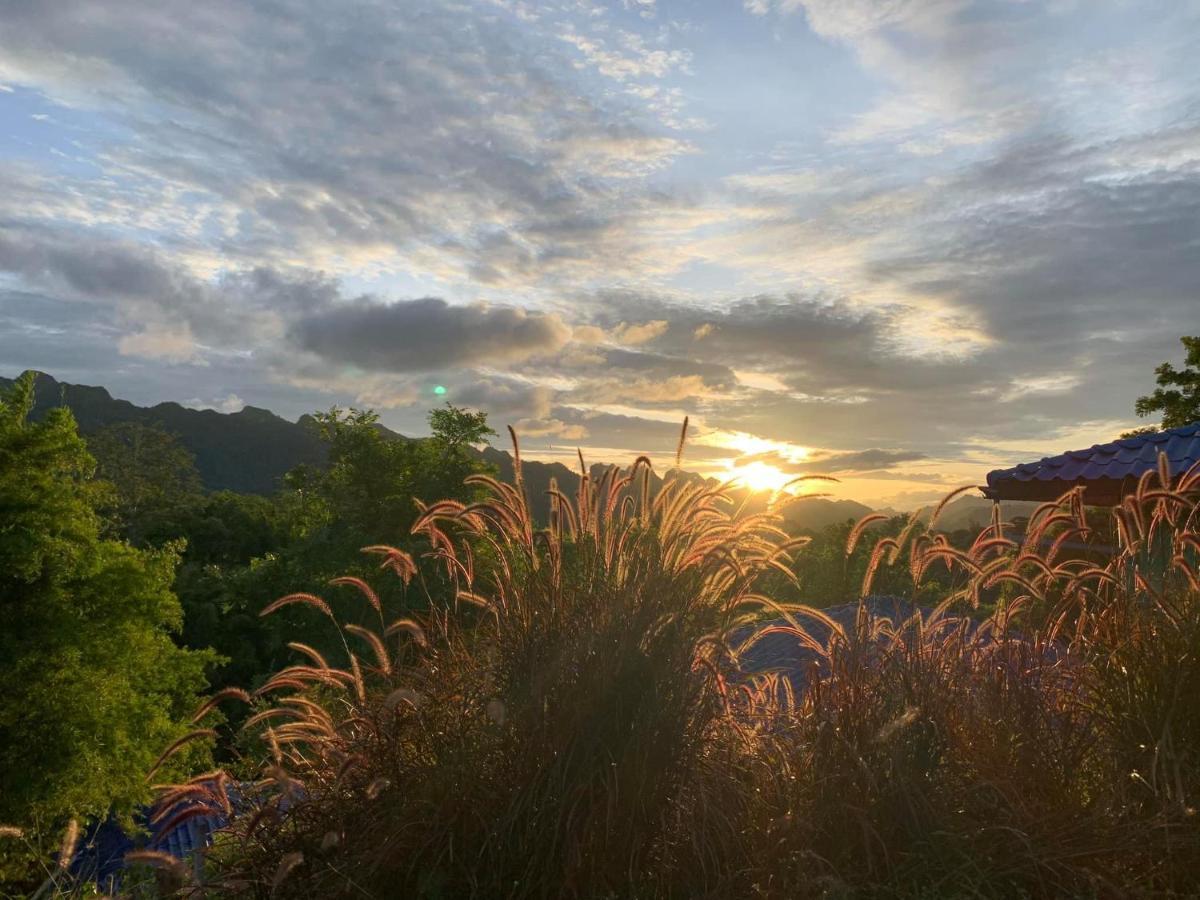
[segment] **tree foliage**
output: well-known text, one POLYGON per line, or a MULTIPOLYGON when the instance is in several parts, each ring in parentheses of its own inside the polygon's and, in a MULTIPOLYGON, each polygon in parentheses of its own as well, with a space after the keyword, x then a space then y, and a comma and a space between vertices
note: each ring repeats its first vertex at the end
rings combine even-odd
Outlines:
POLYGON ((178 548, 172 544, 149 552, 103 537, 98 509, 106 490, 93 477, 95 465, 67 409, 55 409, 35 425, 27 421, 34 379, 25 376, 0 401, 0 604, 5 624, 0 633, 0 821, 24 829, 29 842, 16 850, 9 841, 0 850, 0 878, 16 876, 66 819, 125 811, 150 797, 145 775, 162 747, 180 735, 205 683, 204 669, 214 655, 177 648, 170 634, 181 626, 181 608, 171 589, 178 548))
MULTIPOLYGON (((177 580, 177 590, 186 610, 184 636, 189 647, 213 647, 228 660, 214 675, 214 686, 257 684, 290 655, 288 640, 309 642, 338 659, 345 648, 303 609, 263 620, 259 610, 279 596, 295 591, 326 592, 329 579, 345 573, 346 560, 359 558, 362 546, 384 543, 407 546, 420 501, 430 502, 445 497, 467 500, 472 490, 462 484, 465 477, 486 468, 471 448, 492 436, 485 414, 448 406, 430 413, 431 437, 422 441, 397 437, 379 427, 377 414, 370 410, 332 408, 311 418, 311 425, 328 448, 326 467, 299 466, 285 477, 283 489, 271 500, 232 494, 213 495, 176 513, 170 529, 162 522, 157 536, 186 538, 188 546, 177 580)), ((396 612, 428 600, 395 587, 381 591, 382 603, 396 612)), ((329 599, 336 610, 352 618, 362 612, 351 591, 334 592, 329 599)), ((352 574, 370 576, 374 564, 364 559, 352 574)))
POLYGON ((1161 363, 1155 370, 1158 387, 1150 394, 1138 398, 1134 407, 1138 416, 1144 417, 1161 413, 1161 428, 1166 429, 1179 427, 1200 421, 1200 336, 1185 336, 1180 339, 1185 349, 1185 363, 1183 369, 1177 369, 1168 362, 1161 363))
POLYGON ((105 427, 87 436, 87 450, 96 461, 96 477, 111 484, 114 489, 115 506, 113 513, 121 533, 136 544, 144 543, 160 518, 173 516, 178 509, 200 499, 201 481, 193 455, 172 435, 161 429, 134 422, 119 422, 105 427))
POLYGON ((302 532, 324 525, 374 540, 399 540, 405 538, 418 510, 413 499, 431 500, 461 494, 463 478, 480 468, 478 460, 469 453, 471 447, 496 434, 486 423, 486 413, 473 412, 446 404, 446 408, 432 410, 428 418, 433 435, 427 440, 411 440, 388 435, 378 425, 378 415, 371 410, 333 408, 313 416, 314 426, 329 447, 327 468, 299 467, 285 479, 286 487, 298 495, 294 508, 305 516, 299 527, 302 532))

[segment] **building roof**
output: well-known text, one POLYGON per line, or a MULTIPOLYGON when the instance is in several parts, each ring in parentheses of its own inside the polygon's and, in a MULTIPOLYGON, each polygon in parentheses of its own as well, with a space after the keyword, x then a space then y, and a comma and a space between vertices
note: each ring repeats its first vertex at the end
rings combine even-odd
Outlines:
POLYGON ((165 852, 192 866, 194 874, 199 878, 201 861, 196 851, 212 845, 214 833, 228 823, 220 810, 170 826, 171 815, 159 818, 158 814, 167 811, 159 803, 136 810, 133 823, 146 834, 128 833, 114 817, 93 822, 80 842, 70 863, 71 874, 82 882, 94 882, 105 891, 116 893, 120 890, 126 854, 137 849, 147 849, 165 852))
POLYGON ((1084 502, 1095 505, 1117 505, 1124 494, 1132 490, 1138 478, 1147 471, 1156 469, 1160 452, 1167 455, 1172 476, 1177 478, 1200 462, 1200 421, 1186 426, 1095 445, 1088 449, 1073 451, 989 473, 984 495, 994 500, 1053 500, 1075 486, 1084 485, 1084 502))

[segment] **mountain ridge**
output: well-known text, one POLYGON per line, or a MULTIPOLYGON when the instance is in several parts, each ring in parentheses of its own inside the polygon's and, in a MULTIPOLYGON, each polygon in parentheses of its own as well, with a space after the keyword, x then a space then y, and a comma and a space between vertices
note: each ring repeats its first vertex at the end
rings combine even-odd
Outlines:
MULTIPOLYGON (((278 489, 283 475, 299 464, 324 465, 327 449, 310 425, 312 417, 306 413, 293 422, 263 408, 247 406, 234 414, 188 407, 170 400, 145 408, 114 396, 104 387, 60 382, 45 372, 35 372, 33 419, 41 418, 53 407, 64 405, 71 409, 84 436, 110 424, 129 422, 158 427, 176 436, 193 455, 204 487, 209 490, 227 490, 266 495, 278 489)), ((872 507, 854 500, 823 497, 797 499, 785 508, 784 518, 793 529, 814 531, 873 513, 872 507)), ((571 496, 578 490, 579 472, 560 463, 523 460, 522 468, 534 517, 544 522, 548 516, 550 480, 555 478, 561 491, 571 496)), ((946 530, 987 522, 991 504, 979 498, 959 498, 944 509, 940 522, 946 530)), ((489 445, 478 452, 482 460, 496 467, 502 479, 511 480, 514 462, 510 452, 489 445)), ((597 480, 609 466, 598 462, 590 467, 589 476, 597 480)), ((767 502, 764 494, 750 497, 749 508, 759 508, 767 502)), ((379 425, 388 438, 413 440, 379 425)), ((696 473, 684 473, 685 478, 716 483, 696 473)), ((0 377, 0 389, 13 385, 14 379, 0 377)), ((655 486, 661 483, 661 474, 652 474, 655 486)))
MULTIPOLYGON (((209 409, 194 409, 170 400, 144 408, 115 397, 104 387, 60 382, 45 372, 35 372, 34 400, 31 418, 37 420, 54 407, 65 406, 71 409, 81 433, 86 435, 106 426, 126 422, 158 427, 176 436, 195 457, 202 483, 208 490, 228 490, 265 495, 277 489, 282 475, 299 464, 323 465, 327 450, 317 435, 303 425, 304 417, 292 423, 265 409, 249 406, 231 414, 209 409)), ((15 380, 0 377, 0 388, 10 387, 15 380)))

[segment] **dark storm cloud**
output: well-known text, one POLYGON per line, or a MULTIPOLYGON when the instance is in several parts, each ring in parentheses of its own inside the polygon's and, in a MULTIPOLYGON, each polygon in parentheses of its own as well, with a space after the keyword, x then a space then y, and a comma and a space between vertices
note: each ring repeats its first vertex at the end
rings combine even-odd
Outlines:
POLYGON ((337 283, 317 273, 292 272, 285 274, 263 268, 225 274, 212 281, 203 281, 144 247, 94 239, 87 235, 12 229, 0 233, 0 270, 77 298, 77 303, 115 310, 125 329, 186 328, 187 339, 229 350, 253 348, 260 341, 290 338, 299 349, 311 352, 330 365, 352 364, 367 371, 404 372, 518 362, 560 349, 569 337, 569 329, 558 317, 505 306, 451 306, 441 299, 429 298, 388 303, 370 297, 344 298, 337 283))
POLYGON ((405 372, 451 367, 522 362, 533 356, 548 354, 560 349, 570 337, 570 330, 557 316, 534 313, 511 307, 451 306, 437 297, 384 304, 367 298, 344 303, 295 322, 291 332, 298 345, 330 361, 352 363, 367 370, 405 372))

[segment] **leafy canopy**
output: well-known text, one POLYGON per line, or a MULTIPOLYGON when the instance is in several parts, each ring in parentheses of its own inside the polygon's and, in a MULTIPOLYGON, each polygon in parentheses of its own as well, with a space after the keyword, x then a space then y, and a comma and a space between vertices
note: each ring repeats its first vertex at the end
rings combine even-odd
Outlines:
POLYGON ((87 450, 96 459, 96 477, 113 485, 115 495, 115 518, 121 533, 135 544, 145 544, 161 518, 175 516, 175 511, 199 501, 202 488, 194 457, 174 436, 161 429, 134 422, 120 422, 100 429, 87 437, 87 450))
POLYGON ((188 717, 205 685, 204 668, 215 656, 178 648, 170 636, 181 624, 181 608, 171 589, 178 548, 141 551, 121 542, 103 539, 97 508, 106 491, 93 477, 95 466, 68 410, 56 408, 37 424, 26 420, 32 403, 33 377, 25 376, 0 399, 0 614, 5 622, 0 637, 0 823, 24 828, 31 843, 16 848, 10 840, 0 847, 0 878, 17 877, 38 849, 44 850, 67 818, 126 811, 150 798, 145 775, 162 748, 187 730, 188 717))
POLYGON ((1161 428, 1166 429, 1180 427, 1200 420, 1200 335, 1180 338, 1186 352, 1184 368, 1176 370, 1168 361, 1163 363, 1155 369, 1158 386, 1151 394, 1137 398, 1135 409, 1138 416, 1145 417, 1161 412, 1161 428))
POLYGON ((390 433, 378 424, 378 414, 370 410, 333 408, 313 416, 314 427, 329 447, 328 466, 322 470, 302 466, 285 477, 285 486, 295 493, 294 504, 303 517, 302 532, 323 526, 354 535, 354 540, 397 541, 406 538, 416 513, 415 498, 428 501, 461 494, 463 478, 482 467, 472 448, 496 433, 486 423, 486 414, 447 405, 428 414, 432 435, 428 440, 409 440, 390 433))
MULTIPOLYGON (((309 422, 328 449, 326 467, 300 466, 286 475, 282 492, 269 500, 228 494, 207 496, 201 504, 182 507, 173 519, 174 533, 162 525, 157 534, 187 538, 188 545, 175 587, 186 609, 184 637, 188 646, 215 648, 230 661, 214 674, 215 685, 258 685, 267 674, 295 656, 286 643, 295 639, 314 645, 334 661, 345 652, 339 639, 331 643, 325 623, 303 608, 265 619, 258 614, 266 603, 294 590, 321 594, 341 616, 362 615, 362 601, 351 589, 330 587, 329 579, 346 573, 346 560, 358 560, 354 575, 369 576, 377 563, 359 555, 360 548, 374 544, 409 545, 419 501, 430 502, 446 497, 468 500, 473 489, 462 484, 465 477, 486 468, 473 448, 493 434, 483 414, 448 405, 429 414, 432 436, 423 440, 405 439, 382 428, 374 411, 336 408, 314 415, 309 422)), ((379 590, 382 604, 394 617, 427 600, 427 591, 439 589, 431 581, 420 591, 406 592, 399 583, 379 590)))

